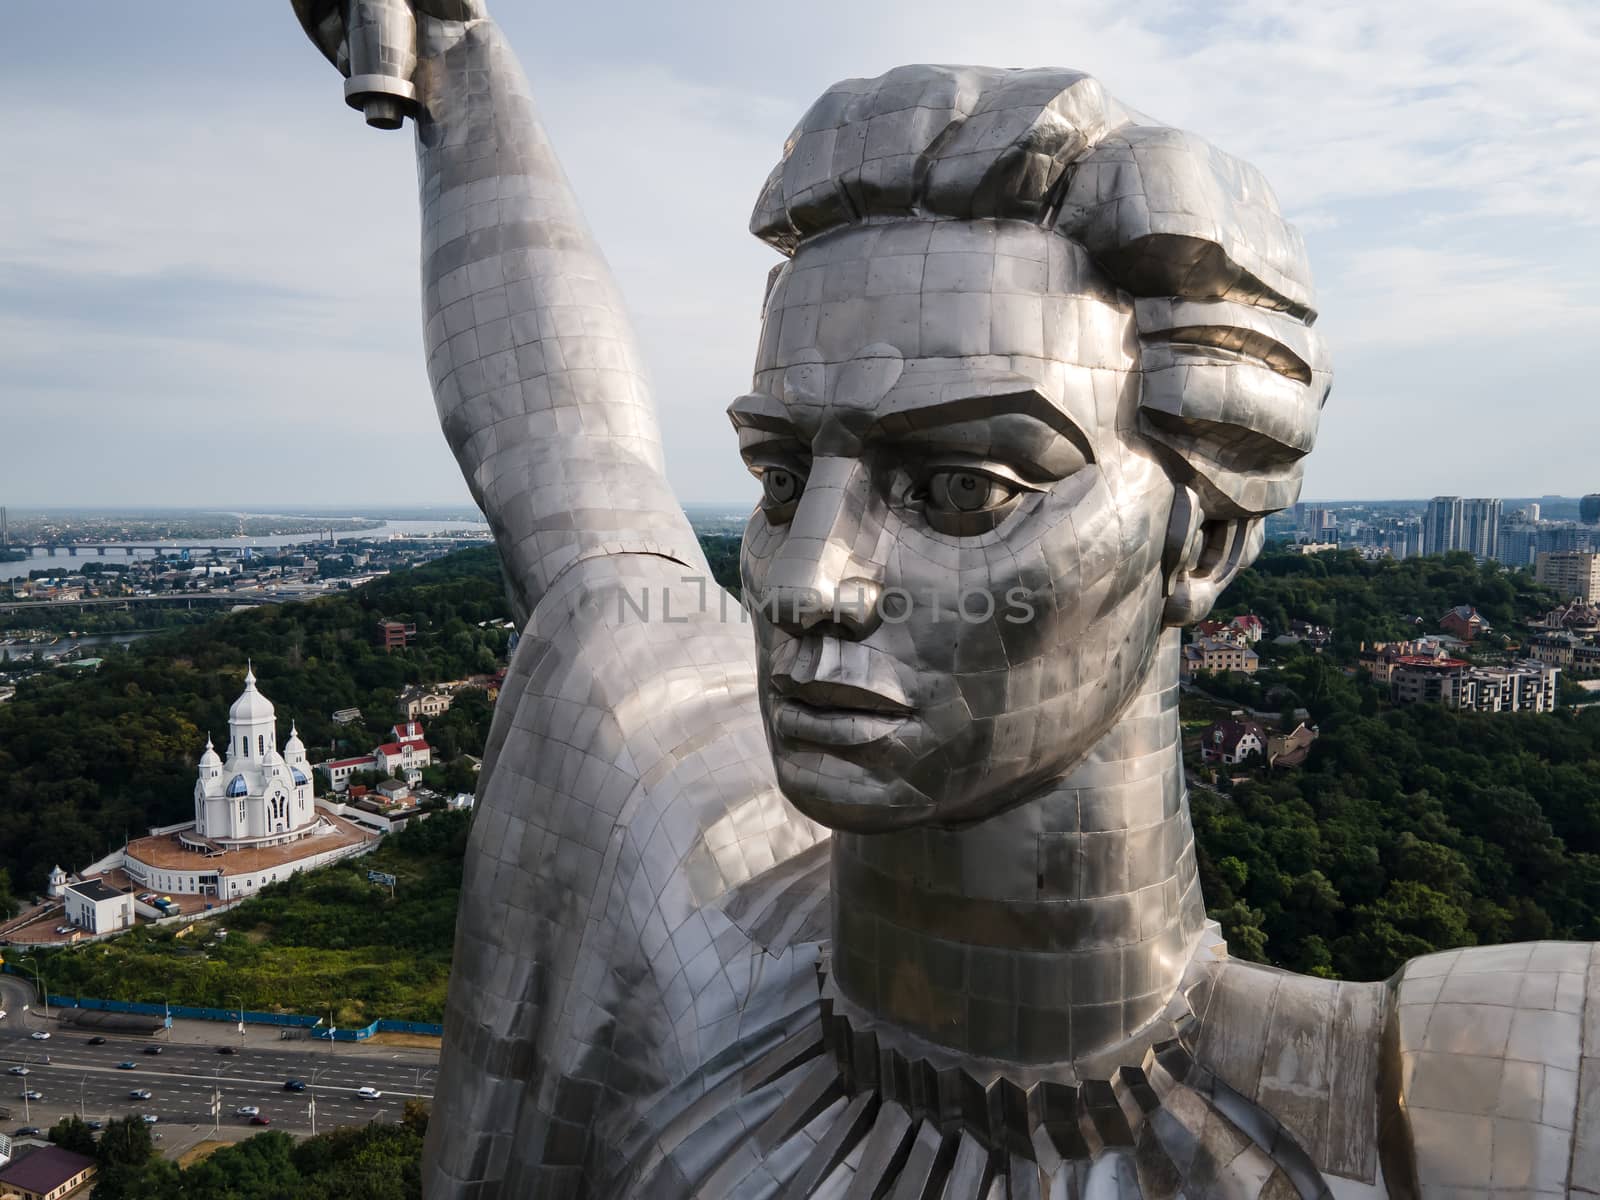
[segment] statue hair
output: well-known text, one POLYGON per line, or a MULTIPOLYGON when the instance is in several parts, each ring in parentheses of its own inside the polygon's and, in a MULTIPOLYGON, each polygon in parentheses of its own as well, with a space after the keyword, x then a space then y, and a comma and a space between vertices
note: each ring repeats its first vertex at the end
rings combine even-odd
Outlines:
POLYGON ((1141 351, 1141 430, 1163 453, 1176 482, 1192 491, 1207 520, 1255 520, 1294 503, 1331 380, 1325 345, 1312 326, 1316 315, 1305 246, 1259 171, 1192 134, 1153 122, 1111 99, 1091 76, 1068 70, 912 65, 869 79, 842 80, 815 102, 789 137, 754 210, 751 231, 790 258, 810 239, 844 227, 901 219, 1016 220, 1039 224, 1077 242, 1133 306, 1141 351))

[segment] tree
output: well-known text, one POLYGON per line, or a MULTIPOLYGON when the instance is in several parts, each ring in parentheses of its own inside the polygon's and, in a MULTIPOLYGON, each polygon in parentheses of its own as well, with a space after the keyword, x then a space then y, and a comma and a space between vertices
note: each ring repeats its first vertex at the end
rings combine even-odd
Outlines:
POLYGON ((154 1152, 150 1129, 137 1114, 109 1121, 97 1145, 97 1162, 103 1171, 118 1168, 137 1168, 149 1161, 154 1152))
POLYGON ((93 1158, 97 1153, 96 1138, 84 1121, 76 1115, 69 1115, 50 1128, 47 1136, 52 1143, 64 1149, 93 1158))

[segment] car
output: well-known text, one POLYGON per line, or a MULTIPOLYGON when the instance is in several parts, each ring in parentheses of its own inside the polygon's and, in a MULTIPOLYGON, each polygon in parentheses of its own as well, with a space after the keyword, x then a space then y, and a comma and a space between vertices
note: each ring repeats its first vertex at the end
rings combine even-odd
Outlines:
POLYGON ((8 1012, 4 1009, 0 1009, 0 1021, 2 1021, 8 1016, 8 1012))
POLYGON ((35 1089, 30 1088, 21 1092, 19 1098, 35 1102, 41 1101, 45 1098, 42 1093, 35 1089))
POLYGON ((282 1089, 287 1091, 302 1092, 306 1090, 306 1085, 304 1081, 292 1078, 285 1081, 282 1089))
POLYGON ((72 926, 58 926, 54 929, 56 933, 62 935, 70 934, 72 931, 72 926))
POLYGON ((146 1113, 142 1115, 142 1121, 147 1124, 156 1124, 159 1120, 158 1114, 146 1113))
POLYGON ((97 1035, 90 1038, 87 1043, 89 1045, 96 1046, 106 1044, 107 1039, 103 1036, 97 1035))
POLYGON ((98 1132, 104 1129, 104 1122, 97 1120, 90 1120, 84 1123, 89 1130, 98 1132))
POLYGON ((30 1071, 28 1067, 24 1065, 10 1067, 9 1072, 11 1075, 23 1076, 29 1075, 30 1071))
POLYGON ((260 1110, 257 1106, 251 1105, 237 1107, 234 1115, 239 1116, 254 1116, 258 1114, 260 1110))
POLYGON ((117 1064, 117 1069, 128 1070, 136 1069, 136 1064, 132 1061, 124 1061, 117 1064))
POLYGON ((378 1099, 382 1096, 382 1092, 370 1086, 363 1086, 357 1090, 356 1096, 363 1100, 374 1100, 378 1099))
POLYGON ((159 1055, 163 1053, 164 1047, 160 1045, 146 1045, 143 1052, 148 1055, 159 1055))
POLYGON ((131 1100, 146 1100, 150 1099, 152 1095, 149 1089, 144 1089, 135 1089, 129 1092, 128 1097, 131 1100))
POLYGON ((13 1136, 18 1137, 36 1137, 42 1135, 42 1129, 32 1126, 24 1126, 18 1128, 13 1136))
POLYGON ((249 1123, 254 1126, 265 1126, 270 1124, 270 1119, 264 1115, 256 1114, 251 1116, 249 1123))
POLYGON ((45 1041, 50 1039, 52 1035, 47 1031, 40 1030, 30 1033, 30 1039, 37 1041, 45 1041))
POLYGON ((237 1048, 230 1045, 218 1046, 216 1053, 223 1055, 233 1055, 237 1053, 237 1048))

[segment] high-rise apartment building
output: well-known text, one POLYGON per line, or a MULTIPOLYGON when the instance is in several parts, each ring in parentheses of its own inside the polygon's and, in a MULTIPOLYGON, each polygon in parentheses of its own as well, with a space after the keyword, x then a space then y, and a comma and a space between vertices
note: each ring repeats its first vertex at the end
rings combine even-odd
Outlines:
POLYGON ((1423 522, 1423 553, 1440 554, 1456 550, 1465 550, 1480 559, 1497 559, 1499 555, 1500 528, 1503 505, 1500 499, 1439 496, 1430 501, 1423 522))
POLYGON ((1480 498, 1462 500, 1461 505, 1461 521, 1458 548, 1469 552, 1481 560, 1496 560, 1499 556, 1499 535, 1503 505, 1500 499, 1480 498))
POLYGON ((1450 496, 1439 496, 1430 501, 1423 520, 1422 541, 1422 553, 1431 555, 1444 553, 1457 548, 1462 515, 1462 501, 1460 497, 1450 496))
POLYGON ((1334 510, 1325 506, 1300 504, 1297 509, 1299 531, 1312 541, 1337 541, 1338 517, 1334 510))
POLYGON ((1538 554, 1536 565, 1536 581, 1550 587, 1566 597, 1573 597, 1586 601, 1600 600, 1600 552, 1544 552, 1538 554))

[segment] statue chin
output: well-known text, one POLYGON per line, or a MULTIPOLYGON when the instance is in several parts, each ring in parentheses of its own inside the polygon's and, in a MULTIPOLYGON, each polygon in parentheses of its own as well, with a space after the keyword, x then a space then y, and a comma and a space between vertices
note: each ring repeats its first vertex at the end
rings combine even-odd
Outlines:
POLYGON ((774 746, 773 756, 778 784, 786 799, 806 817, 838 832, 865 834, 885 833, 938 822, 939 809, 935 801, 904 780, 839 757, 809 749, 798 752, 774 746))

